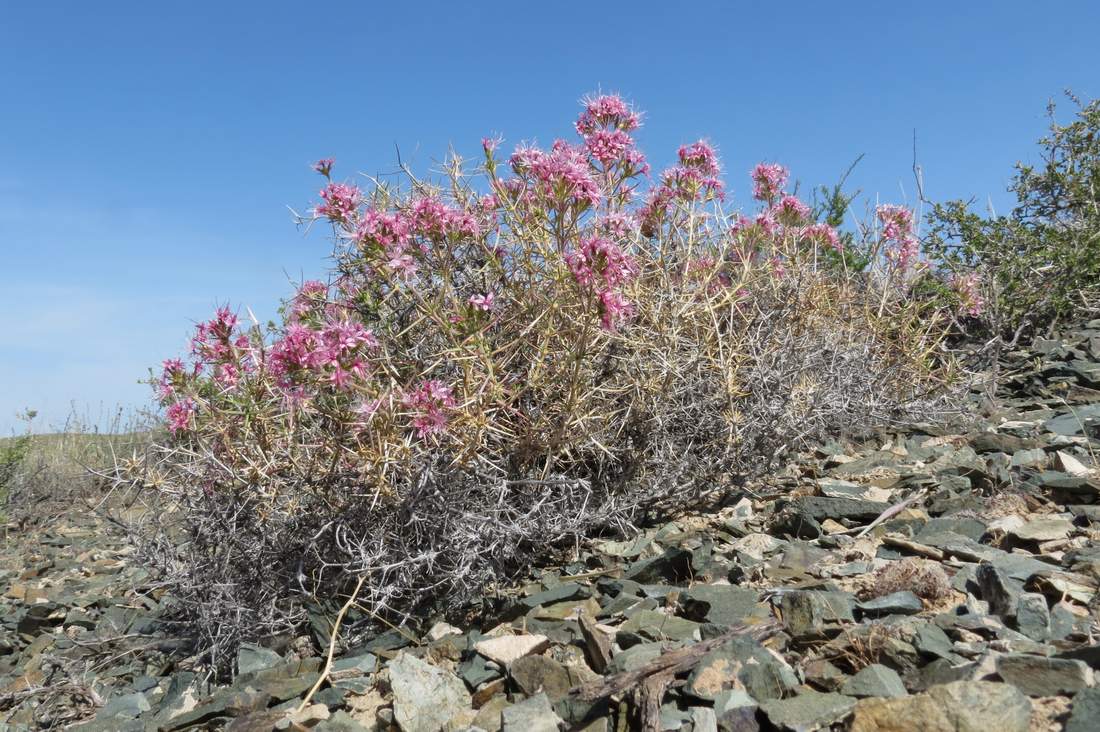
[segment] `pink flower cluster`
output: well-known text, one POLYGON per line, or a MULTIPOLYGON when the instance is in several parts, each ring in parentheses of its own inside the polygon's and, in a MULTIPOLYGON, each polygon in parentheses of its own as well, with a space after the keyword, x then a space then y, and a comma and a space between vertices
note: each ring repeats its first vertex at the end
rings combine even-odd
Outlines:
POLYGON ((272 345, 268 365, 279 386, 285 389, 292 388, 298 380, 311 373, 327 379, 335 388, 343 390, 350 388, 353 378, 363 379, 366 375, 367 366, 362 349, 378 349, 379 343, 373 332, 357 322, 345 321, 330 321, 315 329, 301 323, 291 323, 285 329, 283 336, 272 345))
POLYGON ((587 100, 583 111, 575 123, 575 128, 584 140, 585 148, 592 157, 606 168, 621 164, 627 176, 647 173, 648 167, 644 155, 635 148, 635 142, 629 133, 640 125, 640 117, 619 96, 604 95, 587 100))
POLYGON ((789 179, 789 170, 783 166, 778 164, 759 163, 754 168, 751 175, 753 182, 753 197, 760 201, 771 202, 781 194, 789 179))
POLYGON ((797 227, 809 219, 811 212, 809 207, 796 196, 789 194, 783 196, 780 200, 773 208, 776 220, 786 226, 797 227))
POLYGON ((803 237, 819 244, 823 244, 827 246, 838 253, 843 252, 844 247, 836 230, 831 226, 825 223, 818 223, 805 227, 802 231, 803 237))
POLYGON ((964 275, 956 274, 952 277, 950 284, 959 300, 959 313, 973 317, 980 316, 985 310, 985 301, 980 290, 980 279, 977 272, 972 272, 964 275))
POLYGON ((420 235, 433 239, 441 239, 453 236, 462 237, 477 237, 480 233, 480 228, 475 217, 467 211, 445 205, 439 199, 432 197, 422 197, 413 202, 411 209, 411 219, 414 230, 420 235))
POLYGON ((312 169, 324 177, 328 178, 335 163, 334 158, 325 158, 319 160, 312 164, 312 169))
POLYGON ((468 298, 468 302, 474 309, 489 312, 493 309, 495 301, 495 296, 493 292, 489 292, 485 294, 478 294, 472 295, 468 298))
POLYGON ((652 190, 638 214, 644 232, 652 236, 674 201, 694 202, 703 200, 711 195, 722 197, 724 185, 718 177, 720 169, 715 151, 707 142, 701 140, 689 145, 681 146, 678 152, 680 164, 664 171, 661 177, 661 184, 652 190))
POLYGON ((882 227, 882 240, 891 246, 886 250, 885 255, 894 265, 898 272, 904 274, 913 266, 919 253, 919 244, 913 231, 913 214, 911 210, 903 206, 884 204, 877 207, 876 213, 882 227))
POLYGON ((328 295, 328 287, 322 282, 315 280, 307 280, 301 285, 290 303, 291 319, 297 320, 315 311, 319 305, 326 303, 328 295))
POLYGON ((176 358, 174 359, 168 359, 163 362, 162 374, 159 380, 157 390, 158 397, 163 401, 174 395, 178 383, 184 375, 185 369, 182 359, 176 358))
POLYGON ((319 193, 324 202, 315 209, 316 216, 325 217, 335 223, 346 223, 351 221, 362 199, 361 189, 353 185, 331 182, 319 193))
POLYGON ((421 439, 445 430, 448 420, 448 411, 455 407, 455 401, 450 387, 437 380, 423 380, 415 390, 406 392, 402 398, 402 405, 413 414, 412 425, 421 439))
POLYGON ((197 411, 195 403, 192 399, 188 397, 172 404, 166 409, 166 415, 168 427, 171 433, 175 435, 190 428, 191 416, 197 411))
POLYGON ((519 193, 518 198, 525 192, 529 190, 558 208, 566 209, 576 207, 583 209, 597 206, 602 198, 600 185, 594 177, 585 149, 573 146, 562 140, 557 140, 549 153, 533 147, 517 147, 511 158, 511 167, 517 176, 518 188, 513 194, 519 193))
POLYGON ((610 331, 633 314, 633 307, 617 289, 636 274, 636 265, 633 259, 622 250, 620 246, 610 239, 598 236, 592 236, 582 240, 580 248, 566 253, 565 259, 575 281, 584 288, 597 294, 603 326, 610 331))
POLYGON ((212 365, 214 380, 226 388, 235 386, 243 369, 248 370, 252 368, 249 339, 242 333, 236 333, 237 316, 226 307, 217 308, 214 318, 198 325, 191 343, 191 353, 194 358, 196 375, 206 365, 212 365))
POLYGON ((620 97, 616 95, 602 95, 585 100, 585 107, 575 124, 576 131, 582 136, 587 136, 601 129, 618 129, 628 132, 638 128, 640 124, 640 115, 629 107, 627 103, 620 97))

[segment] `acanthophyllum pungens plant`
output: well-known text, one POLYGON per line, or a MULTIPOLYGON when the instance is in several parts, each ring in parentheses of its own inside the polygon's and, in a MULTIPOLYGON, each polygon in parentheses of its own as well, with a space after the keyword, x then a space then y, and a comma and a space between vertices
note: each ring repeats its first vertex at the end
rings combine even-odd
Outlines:
POLYGON ((166 502, 156 515, 171 524, 174 540, 157 531, 147 547, 207 648, 223 663, 240 640, 292 630, 304 622, 308 604, 339 595, 362 578, 359 606, 369 617, 398 623, 426 602, 455 608, 541 550, 586 532, 618 530, 738 485, 789 450, 836 431, 887 424, 938 408, 953 375, 939 348, 951 315, 940 305, 912 296, 910 284, 923 271, 909 209, 885 205, 870 237, 843 239, 788 190, 788 170, 768 162, 751 171, 754 211, 729 212, 717 152, 704 140, 681 146, 676 164, 654 177, 634 138, 641 116, 617 95, 586 99, 572 140, 556 140, 548 149, 525 144, 502 156, 500 139, 485 139, 477 166, 452 156, 432 181, 408 174, 398 183, 341 179, 331 159, 314 165, 325 184, 305 222, 330 229, 334 264, 327 280, 304 282, 284 304, 281 322, 263 327, 224 307, 197 328, 187 359, 167 360, 155 386, 167 417, 167 437, 131 476, 166 502), (839 251, 859 245, 863 270, 851 271, 839 251))

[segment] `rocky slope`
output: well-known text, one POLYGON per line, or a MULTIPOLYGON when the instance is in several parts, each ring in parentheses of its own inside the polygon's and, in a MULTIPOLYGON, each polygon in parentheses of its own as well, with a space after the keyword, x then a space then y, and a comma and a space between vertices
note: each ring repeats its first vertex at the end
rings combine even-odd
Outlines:
MULTIPOLYGON (((326 668, 327 639, 339 608, 316 614, 312 636, 241 648, 233 684, 214 684, 161 617, 170 600, 131 558, 125 543, 95 518, 76 512, 35 533, 7 538, 0 575, 0 731, 60 727, 88 730, 523 730, 816 730, 1100 730, 1098 618, 1100 557, 1100 320, 1008 355, 1000 393, 964 431, 915 428, 861 442, 826 444, 714 513, 682 518, 623 541, 594 541, 578 548, 568 565, 537 569, 528 585, 496 592, 494 615, 388 630, 344 651, 326 668)), ((357 623, 353 606, 343 620, 357 623)))

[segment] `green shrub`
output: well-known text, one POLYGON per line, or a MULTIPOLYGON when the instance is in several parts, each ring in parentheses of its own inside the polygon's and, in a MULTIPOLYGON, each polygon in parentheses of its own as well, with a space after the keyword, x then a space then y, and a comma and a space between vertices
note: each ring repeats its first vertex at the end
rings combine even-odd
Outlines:
POLYGON ((986 308, 981 320, 993 334, 1011 337, 1021 332, 1045 330, 1060 322, 1095 310, 1100 302, 1100 99, 1084 104, 1071 96, 1078 109, 1076 119, 1065 126, 1053 121, 1054 104, 1047 109, 1051 117, 1050 133, 1039 140, 1043 163, 1034 166, 1018 163, 1010 191, 1017 198, 1013 210, 1007 215, 979 215, 968 202, 956 200, 935 205, 928 218, 929 230, 924 243, 926 253, 947 269, 977 270, 982 276, 986 308))
POLYGON ((28 453, 31 445, 31 435, 23 435, 5 439, 0 444, 0 507, 6 503, 9 484, 28 453))

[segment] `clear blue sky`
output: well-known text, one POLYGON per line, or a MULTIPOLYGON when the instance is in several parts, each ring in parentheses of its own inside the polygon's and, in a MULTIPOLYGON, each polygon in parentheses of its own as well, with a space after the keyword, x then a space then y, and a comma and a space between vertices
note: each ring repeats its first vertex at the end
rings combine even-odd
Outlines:
POLYGON ((1100 94, 1100 61, 1095 54, 1100 2, 759 3, 523 3, 58 2, 0 1, 0 434, 18 428, 14 412, 37 407, 42 428, 62 423, 71 403, 94 417, 115 405, 148 404, 148 389, 136 383, 150 366, 182 351, 191 324, 225 301, 271 318, 289 280, 322 273, 328 248, 323 236, 299 234, 286 207, 306 208, 315 199, 319 181, 307 165, 321 156, 336 156, 339 174, 392 170, 396 144, 413 167, 423 172, 451 146, 472 155, 486 133, 545 142, 568 134, 581 97, 594 90, 619 91, 647 113, 640 144, 658 167, 671 160, 677 145, 705 135, 720 148, 734 205, 746 202, 747 172, 758 159, 783 161, 803 183, 832 182, 859 153, 866 155, 852 182, 873 197, 913 200, 911 135, 916 128, 928 197, 974 197, 1004 208, 1012 162, 1034 155, 1033 141, 1043 132, 1045 103, 1068 86, 1087 98, 1100 94))

